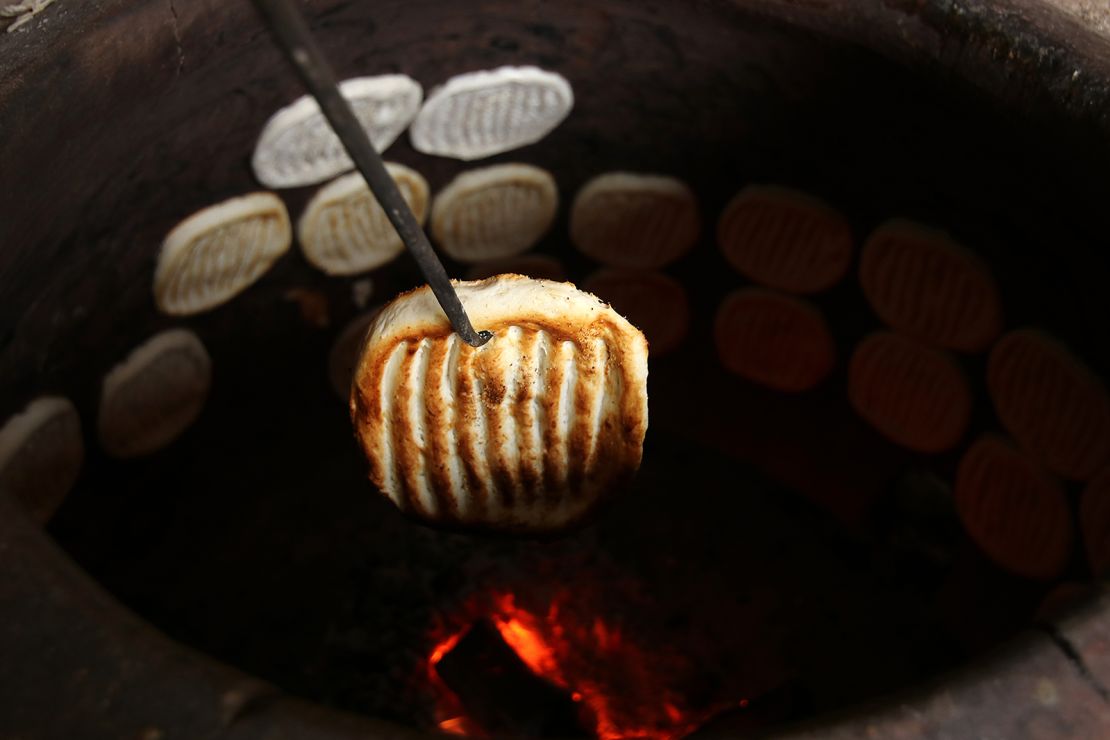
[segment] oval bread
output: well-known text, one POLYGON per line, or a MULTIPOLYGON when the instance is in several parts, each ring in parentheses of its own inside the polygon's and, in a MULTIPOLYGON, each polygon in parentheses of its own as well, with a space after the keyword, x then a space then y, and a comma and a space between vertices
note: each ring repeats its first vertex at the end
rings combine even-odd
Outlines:
POLYGON ((469 161, 493 155, 537 142, 562 122, 572 109, 574 98, 570 84, 561 75, 530 66, 514 67, 506 66, 494 70, 465 73, 451 78, 443 85, 433 90, 413 122, 410 131, 411 144, 417 151, 469 161))
POLYGON ((1005 334, 992 348, 987 366, 987 386, 1000 421, 1019 444, 1052 471, 1072 480, 1088 480, 1104 465, 1110 462, 1110 396, 1099 378, 1062 344, 1046 334, 1036 330, 1022 329, 1005 334))
POLYGON ((480 348, 469 347, 455 335, 427 286, 404 294, 385 307, 373 322, 356 369, 351 398, 352 422, 369 463, 372 482, 402 510, 433 522, 521 532, 558 530, 582 519, 609 493, 628 482, 638 467, 647 426, 647 345, 642 333, 603 302, 571 285, 513 275, 503 275, 481 281, 454 283, 475 328, 492 331, 495 337, 480 348))
POLYGON ((604 265, 637 269, 654 269, 673 262, 691 249, 697 240, 700 230, 700 220, 695 194, 684 182, 670 176, 615 172, 597 176, 584 185, 578 192, 572 205, 570 220, 570 233, 573 243, 580 251, 604 265))
POLYGON ((517 255, 531 248, 550 229, 558 208, 558 190, 553 176, 543 169, 526 164, 510 163, 471 170, 460 174, 437 195, 431 212, 431 233, 442 249, 453 258, 465 262, 478 262, 517 255))
POLYGON ((849 362, 848 375, 848 394, 850 402, 857 413, 891 441, 915 451, 933 453, 949 449, 960 440, 970 420, 972 393, 964 372, 951 356, 908 337, 893 332, 879 331, 863 339, 857 346, 849 362))
POLYGON ((908 221, 892 220, 878 227, 868 239, 862 251, 859 271, 860 287, 878 317, 892 328, 934 345, 959 351, 976 352, 985 349, 998 335, 1003 326, 1001 301, 993 276, 988 268, 976 255, 954 241, 946 234, 908 221))
POLYGON ((179 316, 196 314, 219 306, 244 291, 270 269, 274 262, 286 252, 291 244, 292 234, 288 213, 282 201, 275 194, 260 192, 231 199, 198 211, 177 225, 166 237, 161 248, 153 282, 153 293, 157 307, 164 313, 179 316))
POLYGON ((961 520, 972 539, 997 564, 1016 574, 1035 579, 1049 579, 1058 575, 1067 563, 1073 539, 1073 524, 1064 490, 1058 483, 1000 438, 986 436, 974 443, 961 460, 957 472, 955 487, 955 500, 961 520))
MULTIPOLYGON (((261 133, 252 158, 252 166, 258 181, 268 188, 291 188, 320 183, 354 167, 352 161, 312 96, 304 95, 271 116, 261 133)), ((340 90, 377 151, 384 152, 405 129, 418 112, 423 96, 423 89, 415 80, 401 73, 353 78, 338 83, 340 90)))
POLYGON ((727 205, 718 222, 718 244, 724 256, 737 271, 760 284, 793 293, 807 294, 823 291, 838 283, 848 271, 853 255, 853 239, 851 227, 843 216, 824 203, 801 192, 775 186, 748 186, 737 194, 727 205))
POLYGON ((174 328, 157 334, 135 349, 106 375, 102 385, 98 422, 99 438, 104 451, 115 458, 132 458, 152 453, 175 441, 199 416, 207 399, 211 384, 211 361, 203 344, 192 331, 174 328))
MULTIPOLYGON (((303 254, 308 262, 329 275, 354 275, 374 269, 396 258, 404 249, 404 243, 361 174, 356 172, 339 178, 320 189, 308 203, 298 223, 297 231, 303 254)), ((399 164, 385 163, 386 168, 419 223, 423 223, 427 213, 429 194, 428 184, 418 172, 399 164)))
POLYGON ((802 392, 815 387, 832 371, 836 360, 836 348, 826 322, 819 309, 805 300, 767 289, 750 287, 735 290, 726 297, 718 309, 714 327, 715 344, 722 364, 731 372, 752 381, 776 390, 786 392, 802 392))
POLYGON ((63 397, 47 396, 32 401, 23 412, 12 416, 0 429, 0 488, 20 502, 34 521, 45 524, 61 504, 77 479, 84 460, 84 445, 79 415, 72 402, 63 397))

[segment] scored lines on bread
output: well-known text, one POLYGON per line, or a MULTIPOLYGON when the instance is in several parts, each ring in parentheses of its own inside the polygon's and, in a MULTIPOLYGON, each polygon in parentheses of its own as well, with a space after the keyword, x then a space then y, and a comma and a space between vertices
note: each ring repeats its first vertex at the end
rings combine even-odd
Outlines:
POLYGON ((402 510, 431 521, 493 529, 536 531, 560 529, 580 520, 605 497, 629 481, 639 464, 647 421, 647 345, 641 333, 607 305, 570 285, 511 274, 455 286, 475 326, 492 331, 495 337, 480 348, 469 347, 455 336, 427 287, 403 295, 386 307, 372 324, 356 372, 351 408, 356 431, 370 464, 372 481, 402 510))

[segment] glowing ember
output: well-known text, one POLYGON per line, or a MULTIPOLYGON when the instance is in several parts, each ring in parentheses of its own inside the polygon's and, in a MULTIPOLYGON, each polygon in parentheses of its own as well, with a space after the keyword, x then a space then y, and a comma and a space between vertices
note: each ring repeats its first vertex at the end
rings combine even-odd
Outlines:
MULTIPOLYGON (((511 593, 494 596, 483 609, 476 609, 475 618, 487 617, 505 642, 534 674, 567 693, 579 708, 582 724, 591 728, 600 740, 619 740, 627 738, 651 738, 655 740, 674 740, 689 734, 725 708, 738 706, 735 696, 729 701, 715 695, 694 705, 679 688, 693 684, 698 676, 698 662, 675 647, 660 641, 652 646, 599 616, 581 617, 581 601, 564 592, 539 612, 524 608, 511 593)), ((446 732, 471 735, 482 731, 467 720, 459 701, 435 676, 438 698, 437 723, 446 732)), ((429 660, 431 671, 459 640, 463 632, 437 641, 429 660)))
MULTIPOLYGON (((493 615, 493 622, 504 640, 519 656, 532 672, 566 689, 566 685, 560 673, 555 651, 543 638, 539 622, 526 612, 516 609, 512 595, 507 595, 499 599, 498 612, 493 615)), ((553 621, 558 614, 553 605, 548 621, 553 621)))
POLYGON ((466 717, 460 702, 441 680, 436 668, 445 656, 454 648, 466 633, 467 629, 452 633, 437 641, 429 657, 427 679, 436 697, 436 723, 440 729, 447 733, 472 737, 480 737, 484 734, 466 717))
POLYGON ((469 737, 479 737, 483 734, 479 728, 475 727, 471 721, 464 716, 457 716, 439 722, 438 727, 445 733, 469 737))
POLYGON ((466 631, 464 631, 453 634, 442 640, 436 645, 431 654, 429 660, 430 668, 434 669, 446 654, 447 654, 456 646, 460 639, 464 636, 466 631))

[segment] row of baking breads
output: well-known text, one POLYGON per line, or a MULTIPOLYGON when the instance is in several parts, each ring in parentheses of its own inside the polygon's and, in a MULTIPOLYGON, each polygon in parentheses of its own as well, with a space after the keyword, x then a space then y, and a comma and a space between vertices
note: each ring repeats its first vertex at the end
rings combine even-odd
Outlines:
MULTIPOLYGON (((413 148, 423 153, 469 161, 509 151, 541 140, 563 121, 573 108, 574 97, 570 83, 557 73, 530 66, 518 67, 509 66, 457 75, 434 89, 424 101, 422 85, 407 75, 393 74, 352 78, 340 83, 339 88, 377 151, 385 152, 408 127, 413 148)), ((268 188, 287 188, 318 184, 353 168, 353 163, 312 97, 305 95, 273 114, 262 129, 251 160, 256 179, 268 188)))
MULTIPOLYGON (((154 297, 159 310, 171 315, 191 315, 222 305, 258 280, 292 246, 293 232, 284 202, 272 193, 259 192, 231 199, 196 212, 177 225, 163 241, 154 278, 154 297)), ((386 166, 420 223, 430 215, 430 233, 442 252, 463 263, 479 263, 515 256, 531 249, 550 230, 559 209, 559 190, 552 174, 529 164, 511 163, 473 169, 459 174, 431 203, 428 183, 416 170, 391 162, 386 166)), ((700 227, 696 201, 689 187, 674 177, 621 172, 601 174, 585 184, 576 195, 570 213, 571 241, 584 253, 606 265, 630 269, 655 269, 671 263, 690 250, 698 238, 700 227)), ((396 259, 405 247, 361 176, 356 173, 339 178, 321 188, 308 203, 297 225, 296 236, 307 262, 331 276, 350 276, 372 271, 396 259)))

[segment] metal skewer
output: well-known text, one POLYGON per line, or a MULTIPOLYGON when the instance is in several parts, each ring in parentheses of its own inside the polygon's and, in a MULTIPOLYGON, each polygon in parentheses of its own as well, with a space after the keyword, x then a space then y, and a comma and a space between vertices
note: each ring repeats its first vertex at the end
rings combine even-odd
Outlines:
POLYGON ((290 0, 255 0, 255 4, 266 19, 279 45, 289 58, 308 90, 317 101, 324 115, 412 255, 454 330, 467 344, 476 347, 483 345, 494 335, 488 331, 475 331, 443 267, 414 216, 346 100, 339 91, 335 76, 311 34, 303 16, 290 0))

